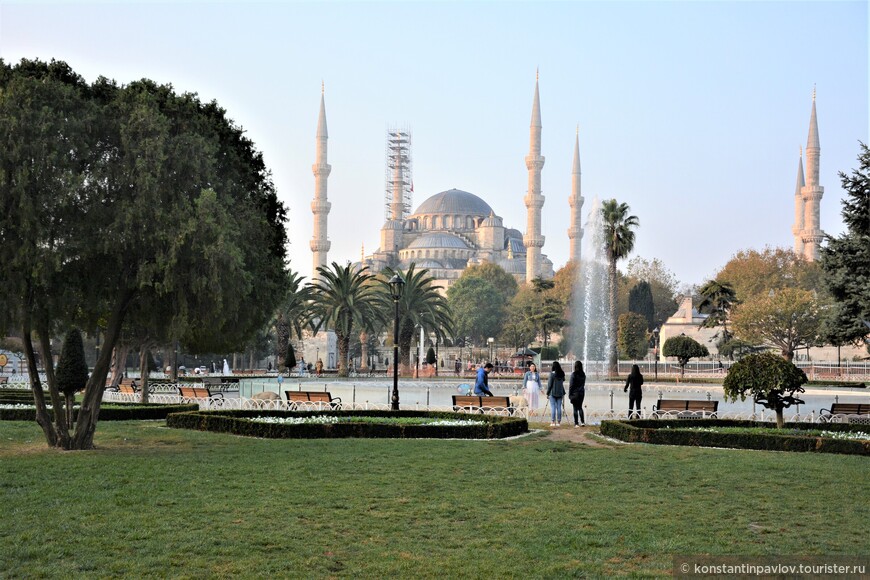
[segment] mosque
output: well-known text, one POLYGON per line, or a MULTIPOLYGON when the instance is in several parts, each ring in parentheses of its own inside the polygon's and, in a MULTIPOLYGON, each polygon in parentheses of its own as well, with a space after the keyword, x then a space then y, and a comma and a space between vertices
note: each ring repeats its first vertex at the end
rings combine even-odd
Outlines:
MULTIPOLYGON (((530 281, 537 277, 550 278, 554 276, 553 262, 542 252, 545 240, 541 232, 541 211, 545 200, 541 192, 541 172, 546 159, 541 155, 541 114, 538 80, 536 78, 530 127, 530 148, 525 160, 528 176, 527 195, 522 199, 527 209, 526 233, 505 225, 489 204, 475 194, 459 189, 452 189, 432 195, 411 212, 409 206, 408 154, 402 143, 403 133, 397 131, 393 146, 394 155, 388 156, 391 196, 387 206, 386 219, 380 231, 380 247, 370 255, 361 257, 359 264, 377 273, 387 266, 405 270, 414 262, 418 268, 427 268, 441 287, 445 289, 460 277, 465 268, 485 262, 497 264, 516 277, 518 281, 530 281)), ((327 200, 326 180, 331 168, 327 163, 327 129, 324 99, 322 94, 316 139, 316 159, 313 169, 315 177, 315 196, 311 206, 314 217, 314 230, 311 245, 313 256, 312 273, 315 278, 317 268, 327 264, 326 256, 330 243, 327 239, 327 215, 331 205, 327 200)), ((580 191, 579 135, 575 140, 571 193, 569 199, 571 210, 571 226, 567 232, 571 245, 570 260, 579 260, 582 235, 581 217, 583 201, 580 191)))
MULTIPOLYGON (((537 277, 550 278, 554 277, 554 265, 542 251, 545 240, 541 225, 541 212, 545 199, 541 192, 541 172, 546 159, 541 155, 541 113, 538 78, 536 79, 531 113, 529 154, 524 158, 528 174, 527 192, 523 200, 527 210, 526 232, 506 226, 488 203, 475 194, 459 189, 452 189, 434 194, 410 212, 409 135, 399 131, 388 141, 388 194, 385 221, 380 231, 380 247, 368 256, 363 254, 357 264, 377 273, 387 266, 406 269, 413 263, 430 271, 437 283, 445 289, 460 277, 465 268, 485 262, 496 263, 520 281, 530 281, 537 277)), ((795 194, 794 251, 811 261, 818 258, 819 247, 824 235, 820 228, 820 202, 825 189, 819 185, 819 166, 820 150, 814 88, 806 155, 806 173, 803 167, 803 151, 799 163, 795 194)), ((322 91, 316 138, 316 158, 312 168, 315 178, 315 195, 311 205, 314 221, 313 235, 310 245, 313 256, 312 279, 317 278, 317 268, 326 265, 330 243, 327 237, 327 217, 332 205, 327 199, 327 181, 331 168, 327 161, 328 136, 324 95, 322 91)), ((570 260, 580 260, 583 233, 579 135, 575 138, 571 190, 569 195, 570 223, 567 233, 570 260)))

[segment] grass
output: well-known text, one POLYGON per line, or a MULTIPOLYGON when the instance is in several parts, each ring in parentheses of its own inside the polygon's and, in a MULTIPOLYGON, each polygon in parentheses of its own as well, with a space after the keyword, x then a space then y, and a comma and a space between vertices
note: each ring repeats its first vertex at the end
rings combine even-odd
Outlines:
POLYGON ((672 554, 867 554, 866 523, 870 515, 867 457, 628 445, 590 446, 532 436, 517 440, 492 442, 354 439, 334 440, 264 440, 162 427, 162 421, 101 422, 96 436, 97 451, 61 452, 47 449, 36 424, 0 421, 0 577, 140 577, 265 576, 320 577, 521 577, 552 578, 624 575, 669 576, 672 554))

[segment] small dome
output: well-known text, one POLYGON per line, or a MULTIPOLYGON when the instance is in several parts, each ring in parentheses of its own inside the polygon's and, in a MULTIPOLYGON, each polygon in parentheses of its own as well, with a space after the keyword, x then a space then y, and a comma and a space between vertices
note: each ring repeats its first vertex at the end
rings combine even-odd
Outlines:
POLYGON ((501 218, 495 215, 491 212, 489 216, 481 223, 481 227, 502 227, 503 223, 501 218))
POLYGON ((513 259, 515 260, 505 260, 500 262, 499 264, 507 273, 514 274, 525 274, 525 265, 524 261, 513 259))
POLYGON ((415 263, 417 271, 424 269, 443 269, 444 267, 440 262, 433 260, 429 259, 425 259, 419 261, 411 260, 412 263, 415 263))
POLYGON ((408 245, 407 249, 434 248, 463 249, 468 249, 468 245, 461 239, 453 235, 446 233, 429 233, 421 236, 408 245))
POLYGON ((425 200, 416 210, 413 215, 441 214, 458 215, 487 216, 493 213, 492 208, 482 199, 471 193, 455 189, 451 189, 436 194, 425 200))

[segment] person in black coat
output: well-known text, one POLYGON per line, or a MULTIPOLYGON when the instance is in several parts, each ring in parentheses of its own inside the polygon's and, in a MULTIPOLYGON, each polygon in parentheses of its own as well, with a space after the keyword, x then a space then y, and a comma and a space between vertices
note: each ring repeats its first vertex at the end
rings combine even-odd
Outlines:
POLYGON ((637 364, 634 364, 626 381, 624 392, 628 391, 629 397, 629 419, 634 418, 640 418, 640 408, 642 396, 642 387, 644 380, 637 364), (632 410, 636 404, 636 411, 632 410))
POLYGON ((576 360, 574 364, 574 369, 570 377, 568 396, 573 408, 573 416, 575 428, 580 426, 581 424, 585 425, 585 418, 582 406, 585 396, 585 388, 586 376, 583 367, 582 362, 576 360))

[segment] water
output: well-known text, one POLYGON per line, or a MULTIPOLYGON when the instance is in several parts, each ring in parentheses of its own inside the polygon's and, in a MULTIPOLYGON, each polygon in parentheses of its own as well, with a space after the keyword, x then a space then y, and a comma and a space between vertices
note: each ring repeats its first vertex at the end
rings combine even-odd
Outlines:
POLYGON ((597 197, 592 200, 591 207, 584 230, 581 263, 577 273, 577 280, 572 319, 573 337, 572 349, 584 363, 584 367, 588 367, 591 360, 607 360, 612 337, 609 336, 609 284, 604 246, 600 201, 597 197))

